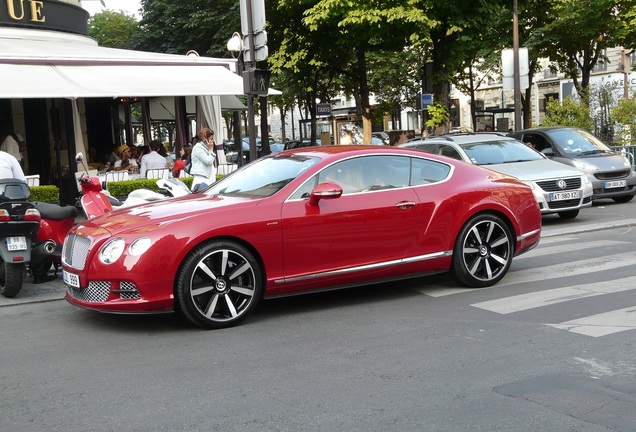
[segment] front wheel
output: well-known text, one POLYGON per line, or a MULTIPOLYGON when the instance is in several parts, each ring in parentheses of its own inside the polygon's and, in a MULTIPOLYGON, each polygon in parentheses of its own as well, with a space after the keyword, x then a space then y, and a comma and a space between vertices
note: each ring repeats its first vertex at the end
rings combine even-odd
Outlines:
POLYGON ((178 310, 190 322, 201 327, 212 329, 234 326, 243 321, 256 306, 261 296, 263 281, 259 263, 249 250, 237 243, 229 241, 212 241, 195 248, 185 260, 178 275, 175 295, 178 310))
POLYGON ((24 275, 24 264, 11 264, 4 262, 0 257, 0 292, 4 297, 11 298, 15 297, 21 289, 24 275))
POLYGON ((513 236, 507 225, 500 217, 490 214, 482 214, 471 218, 462 228, 455 242, 452 265, 452 275, 456 281, 470 287, 479 288, 494 285, 504 277, 511 265, 513 253, 513 236))

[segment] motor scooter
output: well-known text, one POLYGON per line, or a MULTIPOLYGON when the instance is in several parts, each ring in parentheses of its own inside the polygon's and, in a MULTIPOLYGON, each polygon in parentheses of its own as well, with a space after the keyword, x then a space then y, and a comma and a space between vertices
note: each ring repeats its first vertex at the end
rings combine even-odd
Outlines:
MULTIPOLYGON (((42 247, 49 256, 43 260, 44 264, 34 264, 40 274, 45 274, 49 270, 52 263, 55 269, 55 276, 61 264, 62 248, 66 235, 75 224, 78 213, 77 206, 61 206, 49 203, 35 202, 35 207, 39 212, 41 217, 39 230, 37 234, 37 246, 42 247)), ((112 206, 107 195, 103 192, 101 183, 98 177, 88 175, 88 169, 85 164, 82 153, 77 153, 76 162, 83 165, 85 171, 79 179, 81 193, 80 202, 85 215, 89 219, 102 215, 112 210, 112 206)), ((34 281, 36 275, 34 271, 34 281)))
POLYGON ((38 259, 38 254, 42 257, 46 255, 42 248, 32 249, 32 244, 35 242, 40 223, 40 214, 33 203, 29 202, 30 191, 26 182, 15 179, 0 179, 0 294, 9 298, 16 296, 21 289, 25 272, 25 266, 33 259, 38 259))

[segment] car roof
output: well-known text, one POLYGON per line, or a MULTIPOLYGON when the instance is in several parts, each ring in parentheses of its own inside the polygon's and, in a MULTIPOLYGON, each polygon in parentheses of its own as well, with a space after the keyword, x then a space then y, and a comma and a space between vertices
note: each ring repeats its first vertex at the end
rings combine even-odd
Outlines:
POLYGON ((448 163, 446 159, 442 159, 436 155, 422 152, 421 150, 392 146, 362 145, 327 145, 323 146, 319 146, 301 147, 283 151, 272 155, 278 157, 293 154, 300 154, 308 156, 318 157, 324 160, 329 159, 338 159, 344 154, 353 156, 358 155, 376 155, 398 154, 406 156, 425 157, 448 163))
POLYGON ((399 145, 405 148, 424 143, 454 143, 458 144, 469 143, 479 140, 481 142, 496 141, 500 141, 503 139, 515 139, 505 134, 488 132, 484 133, 476 132, 478 133, 454 133, 436 136, 425 137, 418 140, 411 140, 399 145))
POLYGON ((523 133, 544 132, 542 131, 560 130, 565 129, 576 130, 580 130, 580 128, 569 126, 548 126, 550 127, 546 127, 530 128, 513 132, 509 133, 512 135, 515 134, 523 133))

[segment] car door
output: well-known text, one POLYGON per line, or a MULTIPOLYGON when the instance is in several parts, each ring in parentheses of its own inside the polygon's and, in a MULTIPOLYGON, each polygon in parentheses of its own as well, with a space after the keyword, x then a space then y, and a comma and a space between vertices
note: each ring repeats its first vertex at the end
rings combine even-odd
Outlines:
POLYGON ((417 195, 409 186, 410 158, 402 156, 378 155, 348 159, 326 168, 309 182, 309 190, 316 184, 326 181, 339 182, 338 174, 351 173, 358 175, 357 190, 352 186, 342 184, 344 192, 340 198, 322 200, 316 205, 310 205, 307 197, 293 196, 283 204, 282 214, 285 281, 290 282, 302 282, 318 285, 334 279, 344 282, 378 275, 395 265, 403 258, 412 241, 416 224, 419 219, 419 209, 417 195))

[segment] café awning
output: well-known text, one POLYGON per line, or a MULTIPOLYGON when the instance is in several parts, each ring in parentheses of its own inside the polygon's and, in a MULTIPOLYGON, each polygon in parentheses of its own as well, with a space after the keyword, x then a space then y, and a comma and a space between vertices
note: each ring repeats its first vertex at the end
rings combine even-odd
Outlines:
POLYGON ((93 39, 83 36, 49 31, 0 28, 0 98, 67 98, 185 96, 232 95, 243 94, 243 79, 230 70, 234 61, 230 59, 218 59, 194 56, 164 54, 99 47, 93 39))

